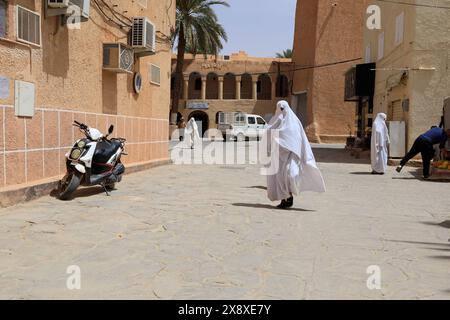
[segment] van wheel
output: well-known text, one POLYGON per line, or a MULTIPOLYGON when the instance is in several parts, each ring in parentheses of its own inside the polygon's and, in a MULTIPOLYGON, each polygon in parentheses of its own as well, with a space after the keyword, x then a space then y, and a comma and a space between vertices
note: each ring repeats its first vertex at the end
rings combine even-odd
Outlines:
POLYGON ((240 133, 237 135, 236 141, 239 142, 243 142, 245 141, 245 137, 244 134, 240 133))

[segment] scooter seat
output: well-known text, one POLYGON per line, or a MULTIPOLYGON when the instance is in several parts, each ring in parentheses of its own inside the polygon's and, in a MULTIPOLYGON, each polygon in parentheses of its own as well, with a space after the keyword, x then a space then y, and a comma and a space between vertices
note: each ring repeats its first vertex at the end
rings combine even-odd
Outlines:
POLYGON ((118 151, 121 146, 121 142, 116 140, 105 140, 98 143, 94 154, 93 161, 94 163, 103 164, 107 163, 114 154, 118 151))

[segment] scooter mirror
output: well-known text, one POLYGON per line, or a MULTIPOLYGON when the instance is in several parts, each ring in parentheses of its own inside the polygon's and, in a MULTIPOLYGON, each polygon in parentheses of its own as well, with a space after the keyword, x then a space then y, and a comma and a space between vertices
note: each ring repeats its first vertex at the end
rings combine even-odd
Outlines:
POLYGON ((113 133, 114 129, 114 125, 111 125, 108 130, 108 133, 111 134, 113 133))

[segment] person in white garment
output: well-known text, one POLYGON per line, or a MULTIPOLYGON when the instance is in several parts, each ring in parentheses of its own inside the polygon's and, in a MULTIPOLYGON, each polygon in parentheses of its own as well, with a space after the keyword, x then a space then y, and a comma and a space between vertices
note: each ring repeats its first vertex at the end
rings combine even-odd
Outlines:
POLYGON ((191 118, 188 123, 185 129, 184 134, 185 138, 185 142, 189 148, 194 149, 196 141, 197 142, 201 140, 200 136, 197 123, 196 124, 195 118, 191 118))
POLYGON ((280 101, 277 105, 276 113, 271 120, 266 135, 269 143, 270 157, 271 164, 278 160, 278 169, 275 174, 267 176, 267 186, 268 198, 272 201, 281 201, 277 208, 286 209, 293 206, 293 196, 305 191, 320 192, 325 192, 325 184, 321 173, 316 163, 311 146, 301 123, 286 101, 280 101))
POLYGON ((372 126, 371 149, 371 156, 372 174, 378 174, 382 175, 387 171, 388 159, 388 147, 390 140, 387 126, 386 121, 387 116, 383 113, 379 113, 374 121, 372 126))

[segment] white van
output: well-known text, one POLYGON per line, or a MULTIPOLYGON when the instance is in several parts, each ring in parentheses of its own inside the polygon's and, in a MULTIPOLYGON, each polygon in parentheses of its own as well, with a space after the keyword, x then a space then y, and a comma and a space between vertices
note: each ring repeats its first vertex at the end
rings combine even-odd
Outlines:
POLYGON ((241 113, 237 112, 225 113, 221 112, 218 116, 218 130, 222 132, 223 137, 225 141, 235 140, 239 142, 244 141, 248 139, 255 139, 259 140, 263 135, 267 127, 267 123, 261 116, 257 115, 241 113))

